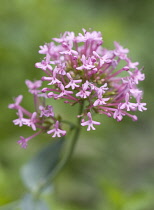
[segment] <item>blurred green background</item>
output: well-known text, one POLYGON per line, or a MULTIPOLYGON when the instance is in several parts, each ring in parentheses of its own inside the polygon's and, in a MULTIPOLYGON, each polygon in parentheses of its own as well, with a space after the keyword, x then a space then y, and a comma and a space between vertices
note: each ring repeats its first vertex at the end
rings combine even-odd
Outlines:
MULTIPOLYGON (((31 95, 27 91, 25 84, 25 79, 40 79, 42 72, 34 67, 35 63, 41 60, 42 56, 38 54, 39 46, 46 42, 50 42, 52 37, 58 37, 61 32, 68 31, 74 31, 77 35, 83 28, 87 29, 91 28, 94 30, 102 32, 104 40, 104 46, 113 49, 113 41, 117 41, 125 47, 130 49, 129 57, 134 61, 140 61, 140 67, 144 66, 144 72, 146 76, 146 80, 140 84, 140 88, 144 90, 144 97, 143 101, 147 103, 148 111, 141 113, 137 113, 139 120, 135 123, 126 117, 122 122, 117 122, 104 116, 97 116, 103 125, 97 126, 97 130, 92 132, 88 132, 83 128, 75 153, 69 165, 58 178, 55 185, 55 195, 50 195, 46 198, 50 206, 55 210, 76 210, 80 209, 105 210, 154 210, 154 125, 153 121, 154 113, 153 107, 154 103, 153 96, 154 73, 153 69, 154 63, 153 55, 154 47, 153 41, 154 35, 154 0, 148 0, 80 0, 76 1, 66 0, 2 0, 0 8, 0 64, 1 68, 0 75, 1 104, 0 123, 1 130, 0 145, 0 206, 18 199, 23 196, 26 191, 20 177, 20 167, 34 155, 38 150, 49 142, 50 138, 45 135, 43 135, 31 142, 26 150, 21 149, 16 143, 20 135, 25 136, 31 135, 31 130, 24 127, 20 128, 13 125, 12 120, 16 118, 15 111, 7 109, 8 104, 12 102, 12 98, 22 94, 24 95, 23 105, 27 108, 33 111, 33 107, 31 95)), ((71 119, 70 108, 66 105, 58 104, 54 102, 58 113, 62 112, 64 116, 71 119)))

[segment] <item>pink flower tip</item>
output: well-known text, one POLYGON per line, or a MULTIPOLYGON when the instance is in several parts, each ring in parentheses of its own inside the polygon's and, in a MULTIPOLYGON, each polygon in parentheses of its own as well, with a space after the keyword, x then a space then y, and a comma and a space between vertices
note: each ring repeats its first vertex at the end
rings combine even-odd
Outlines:
POLYGON ((48 131, 47 133, 49 134, 53 133, 52 138, 53 136, 53 138, 57 136, 58 137, 60 137, 66 135, 66 131, 65 130, 61 130, 59 127, 59 121, 55 121, 57 122, 54 124, 54 129, 48 131))
POLYGON ((28 139, 27 139, 22 136, 20 136, 20 140, 16 142, 23 148, 26 149, 27 147, 27 143, 28 139))
POLYGON ((137 121, 138 119, 136 115, 133 115, 132 118, 133 121, 137 121))
POLYGON ((94 120, 93 122, 92 117, 90 112, 87 113, 88 121, 86 121, 82 120, 81 125, 84 126, 88 126, 87 131, 88 131, 92 130, 90 129, 95 130, 95 127, 92 125, 99 125, 102 123, 95 121, 94 120))

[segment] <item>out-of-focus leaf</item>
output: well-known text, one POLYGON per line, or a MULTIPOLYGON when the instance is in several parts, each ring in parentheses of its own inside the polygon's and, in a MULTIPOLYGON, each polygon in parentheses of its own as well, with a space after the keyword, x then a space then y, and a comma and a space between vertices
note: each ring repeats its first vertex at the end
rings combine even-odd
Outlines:
POLYGON ((45 202, 39 199, 39 200, 34 198, 31 194, 27 194, 22 200, 20 206, 21 204, 21 210, 49 210, 49 209, 45 202))
POLYGON ((36 191, 41 184, 46 180, 54 168, 57 163, 58 162, 61 150, 64 140, 63 136, 62 138, 56 139, 49 145, 42 150, 29 162, 24 166, 23 167, 21 171, 22 177, 23 180, 25 185, 32 191, 36 191))
POLYGON ((0 210, 22 210, 20 209, 20 205, 19 201, 14 201, 16 202, 9 203, 0 207, 0 210))
POLYGON ((153 192, 154 194, 153 190, 148 192, 147 192, 140 190, 140 191, 132 193, 128 198, 126 203, 125 204, 123 208, 123 210, 143 210, 147 209, 149 210, 154 209, 153 192))

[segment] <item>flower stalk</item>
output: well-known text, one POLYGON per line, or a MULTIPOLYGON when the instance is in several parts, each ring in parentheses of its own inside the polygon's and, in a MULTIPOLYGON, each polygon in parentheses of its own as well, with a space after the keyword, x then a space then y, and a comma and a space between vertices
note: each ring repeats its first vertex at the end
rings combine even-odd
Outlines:
POLYGON ((95 126, 102 124, 94 120, 93 117, 95 113, 115 119, 119 122, 126 116, 130 117, 134 121, 138 120, 134 112, 147 110, 146 103, 142 103, 143 91, 138 88, 139 82, 144 80, 145 76, 142 72, 143 69, 138 67, 139 63, 137 62, 133 62, 128 56, 129 50, 120 45, 118 42, 114 42, 114 49, 111 50, 104 48, 103 39, 101 32, 93 31, 87 31, 83 28, 83 32, 75 36, 74 32, 66 32, 58 38, 53 38, 51 42, 47 43, 40 47, 39 53, 44 56, 41 62, 36 62, 35 67, 43 70, 43 77, 39 80, 33 82, 29 80, 25 81, 29 92, 33 95, 34 101, 34 111, 30 112, 20 105, 24 96, 20 95, 14 99, 14 103, 9 105, 9 108, 17 110, 17 114, 18 118, 12 121, 16 125, 23 126, 25 125, 31 128, 35 133, 25 139, 22 135, 18 143, 22 148, 26 148, 30 140, 43 132, 51 136, 52 138, 65 136, 68 131, 74 131, 74 134, 71 140, 67 140, 68 145, 61 158, 46 179, 41 182, 36 191, 36 196, 39 196, 44 188, 55 178, 71 158, 78 140, 82 126, 87 126, 87 131, 96 130, 95 126), (52 105, 52 100, 62 100, 65 106, 79 106, 79 112, 77 116, 77 124, 76 126, 62 118, 61 114, 56 114, 52 105), (69 129, 63 130, 63 125, 65 124, 69 125, 69 129), (47 98, 50 98, 50 104, 47 104, 47 98), (46 86, 41 87, 43 82, 46 82, 46 86))
MULTIPOLYGON (((60 160, 52 171, 51 174, 49 174, 46 180, 44 180, 38 188, 35 193, 38 198, 39 196, 44 189, 53 181, 66 165, 68 163, 72 156, 77 142, 78 141, 81 129, 80 122, 81 124, 81 117, 79 117, 77 121, 77 125, 73 128, 75 129, 74 134, 71 140, 71 142, 68 138, 66 141, 68 142, 70 141, 69 147, 64 151, 63 155, 60 160)), ((80 104, 79 109, 78 115, 80 116, 82 114, 84 107, 84 100, 83 103, 80 104)))

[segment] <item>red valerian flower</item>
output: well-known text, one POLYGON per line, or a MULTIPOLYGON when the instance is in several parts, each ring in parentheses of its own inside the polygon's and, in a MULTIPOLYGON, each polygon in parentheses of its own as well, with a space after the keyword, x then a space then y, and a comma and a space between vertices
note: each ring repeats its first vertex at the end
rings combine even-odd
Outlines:
MULTIPOLYGON (((52 137, 61 136, 65 135, 66 131, 62 130, 63 122, 62 118, 55 115, 54 108, 50 105, 52 104, 46 105, 46 98, 50 98, 54 100, 63 100, 65 104, 75 105, 77 104, 81 105, 84 104, 83 110, 80 114, 81 120, 81 126, 88 126, 86 130, 95 130, 94 125, 98 125, 101 123, 93 120, 93 113, 103 114, 109 117, 112 117, 118 121, 122 120, 124 116, 129 116, 133 121, 137 120, 137 116, 131 113, 137 111, 142 111, 147 110, 146 104, 141 101, 143 97, 143 91, 137 87, 139 82, 144 80, 145 76, 142 72, 143 69, 138 69, 139 62, 133 62, 128 56, 129 50, 120 45, 118 42, 114 42, 114 50, 105 49, 101 32, 93 31, 87 31, 83 28, 83 32, 75 36, 74 32, 67 32, 67 31, 58 38, 53 38, 51 42, 40 46, 39 53, 45 55, 42 61, 35 64, 36 68, 42 69, 44 75, 41 80, 32 82, 28 80, 25 81, 30 93, 34 95, 34 102, 35 112, 30 112, 20 105, 23 97, 22 94, 15 99, 15 103, 9 105, 9 108, 17 110, 18 119, 14 120, 14 124, 19 126, 26 125, 30 127, 35 131, 38 129, 49 134, 53 134, 52 137), (47 82, 47 87, 41 87, 44 81, 47 82), (84 120, 88 117, 87 121, 84 120)), ((18 143, 25 148, 28 140, 22 137, 18 143)))

